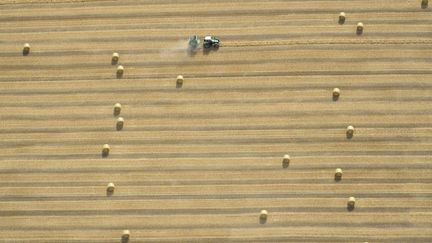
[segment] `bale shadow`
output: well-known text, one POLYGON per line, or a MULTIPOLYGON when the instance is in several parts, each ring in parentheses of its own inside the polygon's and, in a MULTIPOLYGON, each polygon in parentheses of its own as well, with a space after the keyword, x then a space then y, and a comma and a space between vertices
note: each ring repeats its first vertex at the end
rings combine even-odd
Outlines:
POLYGON ((351 133, 347 132, 346 134, 346 138, 350 140, 351 139, 353 138, 353 133, 351 133))
POLYGON ((114 192, 115 191, 111 191, 107 189, 106 192, 106 196, 109 197, 113 196, 114 192))
POLYGON ((282 162, 282 167, 285 169, 289 167, 289 162, 282 162))
POLYGON ((336 182, 340 182, 342 178, 342 176, 335 175, 334 178, 334 179, 336 182))
POLYGON ((129 237, 123 237, 122 235, 121 242, 121 243, 125 243, 129 242, 129 237))
POLYGON ((122 123, 117 123, 116 126, 116 130, 119 131, 123 129, 124 124, 122 123))
POLYGON ((23 49, 22 54, 24 56, 28 56, 30 52, 29 50, 23 49))
POLYGON ((339 96, 333 96, 332 99, 334 102, 339 100, 339 96))
POLYGON ((363 34, 363 30, 361 30, 357 29, 356 32, 357 35, 359 36, 363 34))
POLYGON ((105 158, 109 156, 109 152, 103 150, 101 154, 102 158, 105 158))
POLYGON ((121 73, 117 72, 116 74, 116 78, 119 79, 123 78, 123 73, 121 73))
POLYGON ((428 8, 428 4, 427 3, 422 1, 421 6, 422 9, 427 9, 428 8))
POLYGON ((184 83, 178 83, 177 81, 176 86, 177 89, 182 88, 183 84, 184 83))
POLYGON ((345 23, 345 19, 342 19, 340 17, 338 22, 341 26, 342 25, 345 23))
POLYGON ((117 65, 118 64, 118 60, 113 60, 113 58, 111 61, 111 65, 117 65))
POLYGON ((262 224, 262 225, 267 223, 267 218, 261 218, 260 216, 259 221, 259 223, 262 224))
POLYGON ((355 207, 354 205, 347 204, 347 211, 352 212, 350 211, 354 211, 355 207))

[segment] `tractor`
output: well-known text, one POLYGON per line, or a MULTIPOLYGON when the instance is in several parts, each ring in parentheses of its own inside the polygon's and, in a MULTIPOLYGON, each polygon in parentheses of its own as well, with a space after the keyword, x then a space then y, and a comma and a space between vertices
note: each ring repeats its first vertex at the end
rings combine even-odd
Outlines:
POLYGON ((218 49, 220 45, 220 40, 217 38, 213 36, 205 36, 203 44, 203 47, 206 49, 215 48, 213 49, 218 49))

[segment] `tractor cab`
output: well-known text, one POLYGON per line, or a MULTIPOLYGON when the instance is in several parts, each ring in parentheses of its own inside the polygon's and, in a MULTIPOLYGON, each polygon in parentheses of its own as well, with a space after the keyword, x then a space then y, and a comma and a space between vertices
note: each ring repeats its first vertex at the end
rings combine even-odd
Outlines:
POLYGON ((216 49, 219 48, 220 42, 221 41, 217 38, 213 36, 205 36, 203 45, 205 49, 214 48, 216 49))

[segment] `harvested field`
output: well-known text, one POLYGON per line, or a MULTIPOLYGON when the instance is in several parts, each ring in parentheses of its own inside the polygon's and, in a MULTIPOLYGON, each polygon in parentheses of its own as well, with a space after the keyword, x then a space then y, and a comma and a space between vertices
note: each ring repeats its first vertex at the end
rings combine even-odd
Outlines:
POLYGON ((351 0, 262 1, 134 0, 113 1, 97 0, 2 0, 0 4, 0 104, 2 111, 0 115, 0 242, 71 242, 403 242, 432 242, 432 7, 422 8, 421 0, 351 0), (201 37, 210 33, 222 39, 220 50, 191 54, 186 51, 188 37, 195 34, 201 37), (334 180, 337 167, 344 171, 340 180, 334 180), (364 24, 362 35, 355 34, 359 21, 364 24), (29 54, 23 55, 24 43, 32 45, 29 54), (355 197, 355 207, 347 208, 349 197, 355 197), (109 144, 109 154, 102 155, 103 144, 109 144), (346 20, 339 24, 340 12, 345 12, 346 20), (341 89, 337 100, 333 95, 333 88, 341 89), (351 137, 347 132, 348 125, 356 128, 351 137), (118 65, 125 67, 122 76, 117 73, 118 65), (114 112, 115 103, 121 103, 121 111, 114 112), (115 184, 115 192, 107 189, 109 182, 115 184), (119 61, 112 61, 113 52, 119 54, 119 61), (177 83, 177 75, 184 76, 184 82, 177 83), (287 153, 290 163, 282 162, 287 153))

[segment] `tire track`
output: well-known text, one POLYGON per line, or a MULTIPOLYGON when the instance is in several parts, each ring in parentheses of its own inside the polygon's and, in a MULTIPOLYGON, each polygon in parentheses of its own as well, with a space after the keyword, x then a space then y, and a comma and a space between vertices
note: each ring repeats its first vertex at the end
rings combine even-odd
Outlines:
MULTIPOLYGON (((341 123, 337 124, 312 124, 304 125, 300 124, 290 125, 243 125, 209 126, 196 125, 182 126, 136 126, 127 128, 127 132, 159 131, 157 132, 176 131, 219 131, 249 131, 258 130, 262 131, 281 130, 308 129, 339 129, 345 125, 345 123, 341 123)), ((104 132, 113 130, 113 126, 102 126, 98 128, 93 127, 61 128, 57 128, 50 126, 51 127, 28 128, 12 128, 0 129, 0 133, 5 134, 18 134, 41 133, 65 133, 92 132, 104 132)), ((429 128, 431 123, 399 123, 395 124, 373 123, 364 123, 356 122, 356 126, 378 129, 389 128, 429 128)))
MULTIPOLYGON (((296 84, 288 83, 285 85, 278 84, 274 85, 266 85, 266 87, 262 87, 252 84, 239 87, 237 86, 226 85, 210 86, 198 86, 198 85, 185 88, 188 93, 207 93, 232 92, 230 93, 240 92, 244 93, 249 92, 259 93, 260 92, 301 91, 331 90, 332 85, 328 84, 310 83, 296 84)), ((432 84, 427 82, 416 82, 404 83, 402 80, 398 82, 368 83, 355 83, 347 85, 343 83, 338 87, 348 89, 351 91, 367 91, 400 90, 432 90, 432 84)), ((104 87, 86 88, 76 87, 66 90, 58 88, 52 91, 49 89, 40 89, 36 90, 30 89, 9 90, 5 89, 1 94, 8 95, 25 95, 28 97, 42 95, 67 95, 80 93, 85 94, 92 94, 99 93, 103 94, 108 93, 113 93, 113 87, 107 85, 104 87)), ((158 87, 154 86, 145 87, 115 87, 116 92, 129 93, 178 93, 179 91, 173 86, 158 87)), ((417 97, 396 97, 399 99, 417 99, 417 97)), ((301 97, 301 99, 313 99, 313 97, 301 97)), ((152 102, 162 102, 160 101, 149 101, 152 102)), ((215 101, 213 102, 224 102, 222 101, 215 101)), ((246 99, 244 103, 248 103, 246 99)), ((200 79, 195 77, 193 79, 200 79)))
MULTIPOLYGON (((345 63, 349 62, 354 63, 409 63, 415 62, 420 63, 432 63, 432 58, 412 58, 408 57, 401 61, 400 58, 393 58, 389 57, 379 58, 339 58, 333 57, 331 58, 295 58, 273 59, 238 60, 229 61, 223 60, 211 60, 207 62, 207 65, 217 66, 236 65, 272 64, 317 63, 326 61, 330 63, 345 63)), ((55 70, 63 68, 66 69, 83 69, 81 68, 89 69, 106 67, 108 65, 101 63, 77 63, 73 64, 25 64, 9 65, 11 64, 2 65, 2 68, 9 70, 55 70)), ((156 68, 157 67, 188 67, 199 65, 200 62, 194 61, 147 61, 143 62, 121 63, 124 65, 136 67, 156 68)))
MULTIPOLYGON (((126 18, 131 19, 135 18, 144 19, 149 18, 188 17, 193 16, 198 18, 219 17, 224 18, 228 17, 247 16, 285 15, 294 14, 334 14, 338 12, 340 8, 335 9, 309 8, 307 9, 255 9, 257 10, 249 9, 245 10, 239 9, 222 10, 192 11, 182 11, 148 12, 142 13, 137 12, 119 13, 102 13, 80 14, 79 13, 72 15, 56 15, 12 16, 0 17, 0 22, 13 22, 36 21, 42 21, 77 20, 100 19, 100 20, 107 19, 119 19, 126 18)), ((393 14, 402 13, 420 13, 425 12, 421 9, 410 9, 388 8, 384 9, 380 8, 358 8, 349 10, 351 14, 372 14, 395 13, 393 14)))
MULTIPOLYGON (((169 194, 124 195, 120 197, 110 197, 109 200, 113 201, 146 200, 200 200, 204 199, 213 200, 244 199, 264 199, 271 198, 276 199, 291 198, 314 199, 332 199, 337 198, 346 199, 347 193, 306 193, 270 193, 248 194, 237 194, 239 193, 225 194, 220 193, 216 195, 210 194, 169 194)), ((44 202, 53 201, 106 201, 108 196, 92 196, 66 195, 64 196, 4 196, 0 197, 0 202, 6 202, 17 201, 21 202, 34 201, 44 202)), ((404 198, 427 199, 432 199, 432 193, 418 193, 400 192, 396 193, 382 192, 357 192, 355 195, 361 198, 375 199, 386 198, 404 198)), ((401 212, 428 212, 432 209, 429 207, 421 208, 399 207, 374 207, 364 208, 354 209, 358 212, 401 212)), ((279 211, 300 213, 303 212, 318 212, 322 213, 335 212, 347 212, 346 207, 292 207, 288 207, 279 211)), ((207 214, 223 212, 223 208, 217 208, 204 212, 205 208, 194 209, 192 208, 183 208, 176 211, 180 214, 190 214, 194 211, 199 214, 207 214)), ((158 213, 167 215, 176 213, 175 209, 171 211, 170 209, 143 209, 141 215, 158 213)), ((11 211, 0 211, 0 216, 26 216, 24 215, 16 215, 21 212, 13 210, 11 211)), ((39 210, 37 211, 29 211, 44 216, 50 216, 51 210, 39 210)), ((110 215, 114 210, 108 211, 104 210, 93 215, 110 215)), ((236 208, 237 211, 225 212, 227 214, 231 214, 244 212, 245 208, 236 208)), ((79 209, 66 212, 65 215, 74 215, 79 209)), ((87 213, 82 215, 91 215, 93 210, 82 210, 87 213)), ((256 213, 262 209, 255 209, 250 212, 256 213)), ((138 209, 129 209, 133 216, 133 211, 138 209)), ((60 214, 51 214, 51 216, 60 215, 60 214)))
MULTIPOLYGON (((269 117, 289 117, 293 116, 302 117, 308 117, 320 115, 333 116, 337 116, 333 110, 319 110, 299 111, 287 110, 289 111, 261 112, 250 112, 228 111, 221 113, 178 113, 152 114, 142 113, 134 114, 134 119, 210 119, 233 118, 255 118, 264 116, 269 117)), ((10 115, 6 116, 2 115, 0 117, 3 121, 16 120, 41 121, 51 120, 64 121, 73 121, 79 119, 89 119, 89 116, 85 114, 45 114, 41 115, 35 114, 23 114, 19 115, 10 115)), ((384 111, 380 110, 372 111, 365 109, 359 109, 358 112, 364 115, 371 116, 410 115, 408 116, 423 115, 432 115, 432 110, 428 109, 410 110, 394 110, 384 111)), ((94 114, 90 117, 93 119, 102 119, 108 117, 103 114, 94 114)), ((339 114, 348 114, 352 113, 352 109, 345 110, 338 110, 339 114)))
MULTIPOLYGON (((265 145, 272 145, 286 144, 287 146, 292 145, 299 144, 303 145, 308 144, 315 144, 319 143, 325 145, 331 145, 341 141, 346 138, 340 139, 334 137, 324 138, 320 137, 314 138, 288 137, 271 137, 251 138, 253 137, 241 138, 237 137, 227 138, 214 137, 202 138, 197 136, 196 138, 181 138, 173 139, 161 137, 156 139, 152 138, 146 139, 128 138, 123 140, 121 144, 127 144, 131 146, 146 145, 152 145, 156 144, 163 145, 208 145, 209 147, 217 145, 256 145, 260 144, 265 145)), ((47 147, 56 147, 60 143, 64 146, 74 147, 86 145, 90 146, 98 142, 100 139, 82 139, 78 138, 73 140, 69 139, 54 138, 49 140, 45 139, 8 140, 0 141, 0 145, 2 149, 11 148, 29 147, 35 145, 47 147)), ((377 137, 369 138, 362 137, 356 138, 356 143, 371 143, 391 145, 396 143, 399 144, 410 144, 414 142, 421 143, 425 143, 429 142, 432 146, 432 136, 417 136, 413 135, 397 136, 388 136, 384 138, 377 137)))
MULTIPOLYGON (((130 159, 149 158, 167 159, 174 158, 212 158, 216 157, 223 158, 246 158, 251 157, 262 158, 277 157, 286 153, 286 151, 276 151, 274 152, 227 152, 221 153, 203 152, 187 153, 189 152, 179 153, 171 153, 163 152, 153 153, 149 152, 141 153, 125 153, 117 154, 113 153, 108 156, 112 159, 126 158, 130 159)), ((349 156, 353 157, 360 156, 393 156, 397 155, 402 156, 432 156, 432 151, 426 150, 408 150, 398 151, 392 150, 378 151, 371 150, 367 151, 315 151, 299 152, 297 151, 290 153, 294 156, 342 156, 349 156)), ((101 157, 99 149, 97 152, 90 154, 79 153, 71 154, 28 154, 6 155, 0 156, 0 160, 38 160, 43 159, 47 161, 53 160, 92 159, 96 159, 101 157)))
MULTIPOLYGON (((175 186, 198 185, 208 186, 223 185, 253 185, 260 184, 258 185, 289 184, 325 184, 330 182, 334 182, 334 178, 318 179, 288 179, 256 179, 252 180, 248 179, 238 180, 182 180, 178 179, 174 180, 163 180, 159 181, 155 180, 143 181, 136 180, 132 181, 116 181, 124 187, 133 186, 175 186)), ((365 177, 363 178, 351 178, 343 182, 344 185, 384 184, 393 184, 422 183, 432 183, 432 178, 400 178, 395 179, 385 178, 371 178, 365 177)), ((66 181, 60 182, 56 181, 52 182, 37 181, 27 182, 4 182, 0 182, 0 187, 12 187, 29 188, 50 187, 55 188, 68 187, 71 185, 71 181, 66 181)), ((74 181, 73 184, 77 187, 89 187, 100 186, 102 182, 96 181, 74 181)), ((352 164, 338 164, 340 167, 352 167, 352 164)), ((320 169, 329 169, 323 167, 320 169)))
MULTIPOLYGON (((39 27, 22 27, 18 26, 14 28, 5 28, 0 27, 1 32, 10 34, 25 33, 27 34, 32 33, 42 33, 81 32, 106 31, 139 31, 157 29, 165 29, 169 30, 176 29, 188 31, 191 29, 189 28, 185 28, 183 23, 159 23, 135 24, 130 23, 128 24, 114 24, 101 26, 99 25, 73 26, 64 27, 62 26, 44 26, 43 28, 39 27)), ((215 29, 233 29, 243 27, 262 27, 305 26, 309 27, 316 26, 316 22, 310 22, 312 21, 297 19, 299 20, 292 20, 286 21, 282 20, 278 21, 249 22, 233 23, 232 22, 226 23, 222 22, 215 23, 210 21, 210 23, 196 23, 194 26, 195 29, 206 29, 211 23, 215 29), (227 23, 231 26, 226 27, 227 23)), ((368 20, 368 24, 379 25, 409 25, 418 26, 420 22, 418 19, 388 19, 390 20, 383 19, 378 20, 368 20)), ((332 19, 323 19, 319 21, 321 25, 331 25, 336 22, 332 19)), ((421 22, 422 25, 432 25, 432 20, 422 19, 421 22)))
MULTIPOLYGON (((161 166, 144 166, 139 168, 135 167, 126 167, 104 168, 96 167, 78 168, 64 168, 66 169, 58 168, 48 168, 40 169, 36 168, 12 169, 4 169, 0 170, 0 175, 3 174, 72 174, 77 173, 81 174, 88 173, 112 173, 147 172, 157 172, 161 171, 161 166)), ((172 166, 163 169, 164 172, 223 172, 227 170, 231 172, 240 172, 245 170, 245 166, 186 166, 180 167, 176 166, 172 166)), ((272 171, 280 171, 282 167, 280 163, 273 166, 251 166, 247 167, 247 171, 261 171, 265 172, 272 171)), ((304 171, 305 169, 312 170, 320 170, 333 169, 335 165, 319 166, 305 166, 297 165, 294 167, 288 169, 291 171, 304 171)), ((391 171, 395 171, 406 168, 406 164, 388 165, 385 164, 381 165, 369 165, 368 168, 373 169, 383 169, 391 171)), ((414 164, 410 163, 409 166, 411 170, 432 170, 432 165, 430 165, 425 162, 425 163, 414 164)), ((362 165, 354 165, 351 163, 338 163, 339 167, 354 169, 361 169, 365 167, 362 165)))
MULTIPOLYGON (((332 50, 353 50, 358 47, 354 45, 345 44, 332 45, 328 44, 318 45, 300 45, 296 46, 291 45, 273 46, 262 46, 258 49, 252 46, 224 46, 224 49, 231 52, 258 52, 266 51, 289 50, 328 50, 330 45, 332 50), (303 49, 298 46, 305 46, 306 49, 303 49)), ((83 50, 52 50, 46 49, 43 51, 33 51, 34 55, 41 57, 58 56, 103 55, 109 56, 113 49, 107 49, 97 48, 90 51, 83 50)), ((361 49, 368 50, 422 50, 430 48, 430 44, 414 45, 416 44, 394 45, 389 44, 385 45, 370 45, 364 44, 361 49)), ((129 49, 115 48, 120 53, 131 55, 136 54, 151 54, 160 53, 161 48, 147 48, 132 50, 129 49)), ((23 54, 16 52, 0 51, 0 55, 7 57, 19 57, 23 54)), ((183 51, 173 51, 173 53, 183 53, 183 51)))
MULTIPOLYGON (((432 70, 411 69, 407 70, 401 69, 395 69, 393 70, 380 70, 370 71, 366 70, 358 71, 272 71, 242 72, 225 72, 203 73, 192 73, 188 74, 188 78, 192 78, 196 79, 203 78, 225 78, 229 77, 233 78, 240 77, 276 77, 317 76, 349 76, 392 75, 432 75, 432 70)), ((70 76, 72 77, 64 76, 59 76, 53 77, 47 76, 19 77, 0 77, 0 82, 9 82, 38 81, 36 82, 45 81, 54 82, 69 81, 92 80, 96 81, 99 80, 119 80, 113 75, 108 74, 104 75, 70 76)), ((126 81, 128 80, 159 79, 171 79, 177 75, 175 74, 158 73, 160 74, 131 75, 127 75, 127 78, 121 79, 126 81)))
MULTIPOLYGON (((285 103, 283 104, 304 103, 322 103, 330 101, 328 97, 323 97, 319 98, 300 98, 266 99, 260 99, 250 100, 246 99, 242 100, 237 99, 229 100, 204 100, 200 99, 192 100, 169 100, 159 101, 139 102, 133 101, 128 103, 129 106, 149 107, 160 106, 189 105, 193 105, 198 103, 205 105, 209 105, 213 104, 218 105, 233 105, 256 104, 278 104, 285 103)), ((50 107, 55 108, 63 107, 64 108, 85 107, 102 108, 106 107, 106 102, 98 101, 77 101, 79 102, 71 101, 55 101, 54 103, 40 102, 36 102, 32 101, 31 103, 0 103, 0 107, 6 108, 10 107, 21 108, 46 108, 50 107)), ((351 103, 374 102, 432 102, 432 97, 349 97, 347 101, 351 103)), ((23 90, 18 92, 5 92, 2 94, 15 95, 20 95, 31 94, 31 90, 23 90)), ((43 92, 36 92, 33 95, 43 94, 41 95, 54 94, 58 95, 58 91, 48 92, 41 91, 43 92)), ((82 93, 81 90, 77 92, 68 91, 63 94, 82 93)), ((86 92, 82 90, 85 93, 93 93, 90 91, 86 92)), ((131 90, 125 92, 133 92, 131 90)), ((107 89, 105 92, 109 93, 107 89)))

